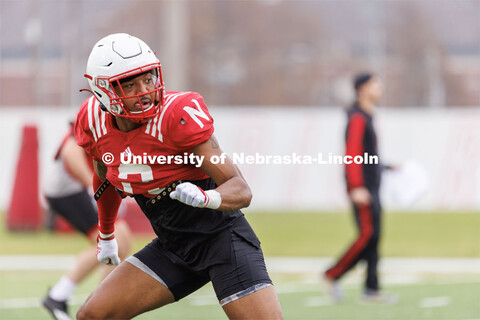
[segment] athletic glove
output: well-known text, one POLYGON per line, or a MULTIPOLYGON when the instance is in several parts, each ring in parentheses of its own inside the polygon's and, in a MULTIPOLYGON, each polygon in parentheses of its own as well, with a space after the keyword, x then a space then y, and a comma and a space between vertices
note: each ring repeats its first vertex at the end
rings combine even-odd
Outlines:
POLYGON ((221 197, 220 193, 214 190, 210 190, 204 191, 199 187, 189 182, 185 182, 178 185, 174 191, 170 193, 170 197, 175 200, 177 200, 189 206, 203 208, 218 209, 221 203, 221 197))
POLYGON ((97 259, 98 261, 107 265, 116 265, 120 264, 120 259, 118 255, 118 247, 117 242, 113 233, 108 235, 104 234, 100 232, 97 237, 97 259))

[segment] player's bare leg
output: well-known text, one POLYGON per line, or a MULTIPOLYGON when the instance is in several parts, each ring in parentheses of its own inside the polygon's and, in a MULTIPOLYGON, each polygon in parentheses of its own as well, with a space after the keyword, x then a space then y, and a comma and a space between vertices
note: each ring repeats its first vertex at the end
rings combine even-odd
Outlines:
MULTIPOLYGON (((72 269, 58 281, 56 285, 51 289, 46 297, 41 301, 50 313, 57 313, 53 316, 60 318, 60 313, 65 314, 65 319, 67 315, 67 304, 77 287, 86 277, 94 271, 97 266, 100 266, 100 280, 103 280, 109 273, 113 271, 114 267, 105 265, 98 262, 96 255, 96 239, 97 231, 92 231, 89 236, 92 245, 78 254, 72 269)), ((123 221, 116 222, 117 233, 117 237, 119 245, 119 255, 122 260, 126 258, 130 250, 131 242, 131 235, 128 225, 123 221)))
POLYGON ((66 275, 70 280, 76 284, 80 283, 83 279, 92 272, 99 264, 99 263, 96 257, 96 237, 98 232, 94 231, 89 233, 89 238, 92 244, 92 245, 84 250, 78 255, 74 266, 66 275))
POLYGON ((265 288, 234 301, 226 304, 223 308, 229 319, 241 320, 242 319, 274 320, 283 319, 283 315, 277 295, 273 286, 269 286, 265 288))
POLYGON ((42 300, 42 304, 52 315, 55 319, 70 319, 68 312, 68 303, 75 291, 79 283, 81 283, 99 264, 99 263, 96 257, 96 233, 94 230, 89 237, 92 243, 92 245, 85 249, 77 255, 75 263, 71 269, 63 276, 59 280, 49 291, 47 295, 42 300))
POLYGON ((99 264, 96 258, 96 245, 92 245, 85 249, 79 254, 77 256, 76 261, 74 266, 66 275, 73 283, 77 284, 79 283, 96 268, 99 264))
POLYGON ((96 246, 90 246, 77 255, 76 261, 72 269, 68 273, 61 277, 57 283, 49 290, 47 294, 42 300, 42 304, 45 309, 52 314, 54 319, 70 319, 68 312, 68 306, 67 304, 71 297, 74 293, 79 283, 98 266, 98 262, 96 258, 96 246))
MULTIPOLYGON (((78 255, 74 266, 66 275, 66 277, 76 284, 82 282, 96 267, 100 265, 96 257, 96 238, 97 232, 92 232, 90 238, 93 245, 84 250, 78 255)), ((122 261, 128 256, 131 246, 131 233, 129 228, 125 221, 120 220, 115 224, 116 228, 116 236, 119 247, 119 256, 122 261)), ((114 267, 101 264, 100 269, 100 279, 103 280, 109 273, 113 271, 114 267)))
POLYGON ((77 255, 75 263, 71 269, 53 286, 47 295, 42 301, 42 303, 50 312, 54 312, 57 309, 66 313, 67 308, 66 304, 76 290, 78 284, 84 280, 99 264, 99 263, 96 257, 96 236, 97 232, 95 230, 89 234, 92 245, 85 249, 77 255))
POLYGON ((76 319, 130 319, 144 312, 155 309, 170 303, 174 302, 174 297, 170 290, 153 278, 128 262, 123 262, 111 273, 105 279, 89 297, 78 311, 76 319))

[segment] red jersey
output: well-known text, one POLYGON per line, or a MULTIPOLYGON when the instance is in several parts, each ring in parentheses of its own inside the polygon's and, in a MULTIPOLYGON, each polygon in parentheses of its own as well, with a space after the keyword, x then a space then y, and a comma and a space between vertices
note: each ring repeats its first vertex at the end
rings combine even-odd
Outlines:
POLYGON ((92 96, 83 103, 76 120, 74 133, 78 144, 83 147, 94 160, 103 162, 107 168, 106 178, 117 188, 124 191, 127 195, 140 194, 149 197, 159 193, 160 189, 176 180, 199 180, 209 178, 200 167, 196 167, 191 161, 185 161, 187 156, 194 147, 208 140, 214 132, 213 119, 209 113, 201 95, 193 92, 167 92, 165 96, 165 103, 158 115, 139 127, 127 132, 120 131, 116 124, 114 116, 101 110, 99 101, 92 96))

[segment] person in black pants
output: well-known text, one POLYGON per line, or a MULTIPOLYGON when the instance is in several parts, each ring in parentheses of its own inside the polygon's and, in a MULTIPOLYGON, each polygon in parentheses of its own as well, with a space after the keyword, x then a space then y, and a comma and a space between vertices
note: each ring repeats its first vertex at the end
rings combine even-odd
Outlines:
MULTIPOLYGON (((345 176, 348 194, 350 200, 353 206, 357 226, 359 230, 358 237, 344 253, 336 263, 324 273, 324 277, 327 293, 336 301, 343 301, 343 295, 338 285, 338 280, 361 260, 365 260, 367 264, 367 273, 364 293, 360 300, 367 302, 394 302, 394 297, 379 290, 377 267, 379 257, 378 252, 381 224, 381 207, 379 195, 379 191, 381 176, 381 166, 379 161, 371 163, 357 163, 353 162, 345 164, 345 176)), ((354 86, 356 93, 356 101, 348 112, 348 122, 346 132, 346 155, 351 157, 362 156, 366 153, 370 156, 378 156, 377 147, 377 138, 372 120, 375 109, 382 96, 383 91, 381 79, 374 74, 364 73, 356 76, 354 80, 354 86)))

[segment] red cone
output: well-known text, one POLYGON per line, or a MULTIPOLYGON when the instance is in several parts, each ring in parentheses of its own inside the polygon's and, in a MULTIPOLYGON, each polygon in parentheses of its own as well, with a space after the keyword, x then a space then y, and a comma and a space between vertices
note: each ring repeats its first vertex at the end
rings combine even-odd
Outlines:
POLYGON ((21 146, 16 171, 14 184, 12 192, 10 206, 7 215, 7 228, 10 230, 38 230, 41 224, 41 210, 39 198, 38 151, 38 142, 37 127, 32 125, 25 125, 23 128, 21 146))

